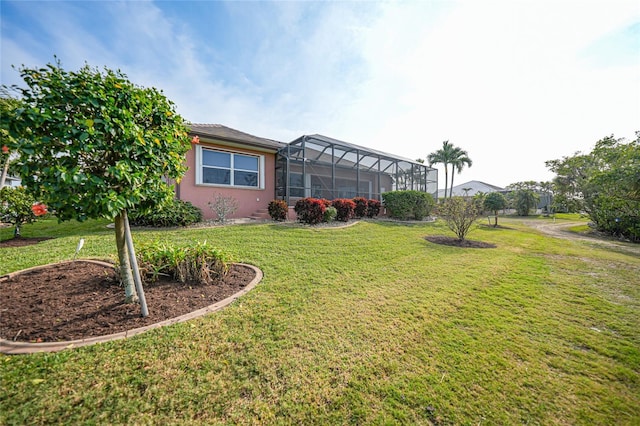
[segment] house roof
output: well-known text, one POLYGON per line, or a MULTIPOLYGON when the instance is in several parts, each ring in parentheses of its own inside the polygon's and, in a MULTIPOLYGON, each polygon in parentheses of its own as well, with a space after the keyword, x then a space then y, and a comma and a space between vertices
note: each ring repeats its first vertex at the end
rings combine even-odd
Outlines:
MULTIPOLYGON (((321 135, 317 134, 309 135, 302 136, 290 143, 295 144, 305 138, 308 140, 316 140, 324 142, 329 143, 353 150, 358 150, 372 153, 384 158, 387 158, 393 160, 405 161, 410 163, 419 164, 414 160, 388 153, 350 143, 321 135)), ((420 164, 428 168, 432 168, 426 164, 420 164)))
MULTIPOLYGON (((478 193, 485 193, 498 192, 505 191, 505 189, 500 187, 483 182, 481 181, 473 180, 471 181, 454 186, 452 192, 454 196, 472 196, 478 193), (469 191, 465 191, 466 188, 469 191)), ((438 196, 443 196, 444 192, 444 189, 438 191, 438 196)))
POLYGON ((276 151, 285 145, 284 143, 274 140, 256 136, 246 133, 218 124, 204 124, 190 123, 192 124, 187 124, 190 134, 197 135, 200 137, 210 138, 262 148, 276 151))

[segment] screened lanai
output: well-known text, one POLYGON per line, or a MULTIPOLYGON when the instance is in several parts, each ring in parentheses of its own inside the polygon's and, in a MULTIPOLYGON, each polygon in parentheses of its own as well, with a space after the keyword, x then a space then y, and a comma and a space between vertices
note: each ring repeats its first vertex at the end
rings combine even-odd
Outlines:
POLYGON ((423 164, 389 154, 319 135, 304 135, 279 150, 276 157, 276 194, 278 198, 283 199, 291 206, 300 198, 309 197, 332 199, 341 198, 353 198, 357 196, 381 200, 381 193, 394 190, 417 190, 437 196, 437 170, 423 164))

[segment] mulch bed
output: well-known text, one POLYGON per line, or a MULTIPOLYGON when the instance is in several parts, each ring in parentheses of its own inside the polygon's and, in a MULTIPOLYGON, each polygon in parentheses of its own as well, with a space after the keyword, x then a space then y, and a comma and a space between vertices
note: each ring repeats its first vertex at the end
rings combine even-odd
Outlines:
POLYGON ((166 278, 144 287, 149 316, 142 318, 139 304, 123 304, 124 288, 119 284, 114 268, 87 262, 77 261, 52 265, 46 268, 24 273, 11 278, 0 277, 0 337, 9 340, 25 342, 50 342, 74 340, 111 334, 129 330, 177 317, 213 304, 238 292, 248 285, 255 277, 255 271, 243 265, 232 265, 224 279, 212 284, 178 283, 166 278))
POLYGON ((22 247, 39 243, 39 242, 47 240, 52 239, 51 237, 28 237, 30 238, 18 236, 7 240, 0 241, 0 248, 9 247, 22 247))
POLYGON ((456 238, 447 236, 433 235, 424 237, 426 240, 436 244, 459 247, 464 248, 494 248, 498 247, 494 244, 480 241, 468 240, 466 239, 462 241, 456 238))

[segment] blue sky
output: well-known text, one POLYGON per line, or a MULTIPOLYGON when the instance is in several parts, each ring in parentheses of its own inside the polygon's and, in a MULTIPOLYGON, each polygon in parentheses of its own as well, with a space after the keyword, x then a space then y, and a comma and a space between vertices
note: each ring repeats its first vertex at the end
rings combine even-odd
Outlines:
POLYGON ((474 179, 501 186, 520 181, 552 179, 543 162, 591 150, 598 139, 611 134, 631 139, 640 127, 640 1, 534 0, 355 2, 72 1, 9 1, 1 0, 0 83, 20 84, 19 74, 11 65, 42 66, 58 57, 66 70, 76 69, 86 64, 123 70, 135 84, 162 89, 185 119, 199 123, 220 123, 255 135, 288 142, 304 134, 317 133, 414 159, 423 157, 440 148, 444 139, 466 150, 475 164, 455 177, 455 185, 474 179))

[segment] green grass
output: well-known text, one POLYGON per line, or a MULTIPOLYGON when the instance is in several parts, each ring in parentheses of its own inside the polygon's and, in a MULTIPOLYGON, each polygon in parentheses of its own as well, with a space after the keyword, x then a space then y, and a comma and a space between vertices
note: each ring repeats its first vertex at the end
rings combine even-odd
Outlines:
MULTIPOLYGON (((430 233, 452 235, 443 224, 403 225, 370 221, 342 229, 309 229, 266 224, 169 231, 134 231, 136 241, 206 241, 230 251, 236 260, 259 266, 266 275, 259 286, 223 311, 196 320, 156 330, 134 338, 52 354, 0 357, 0 424, 42 423, 137 424, 574 424, 640 424, 640 259, 629 254, 608 251, 582 243, 546 237, 514 219, 500 218, 501 228, 481 227, 471 232, 468 238, 497 244, 497 249, 462 249, 432 244, 422 238, 430 233)), ((78 239, 85 238, 84 257, 114 257, 114 237, 102 221, 71 225, 63 231, 49 223, 24 226, 24 236, 54 234, 58 237, 30 247, 0 249, 0 274, 72 256, 78 239)))

